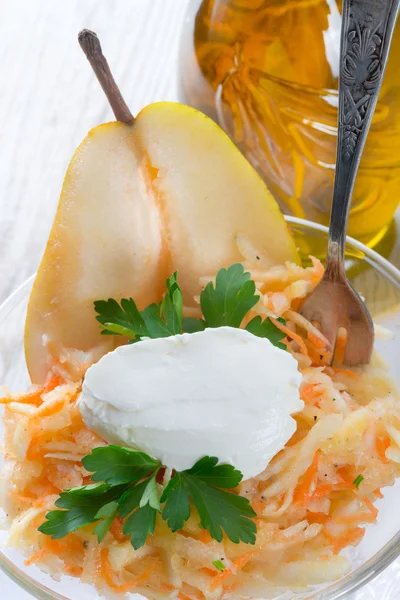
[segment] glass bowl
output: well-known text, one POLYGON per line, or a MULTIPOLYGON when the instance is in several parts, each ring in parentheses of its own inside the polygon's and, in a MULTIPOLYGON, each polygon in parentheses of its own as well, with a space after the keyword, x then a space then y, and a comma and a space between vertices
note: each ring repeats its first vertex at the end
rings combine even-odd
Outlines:
MULTIPOLYGON (((400 554, 400 512, 398 508, 400 483, 384 490, 384 498, 378 501, 379 515, 377 524, 367 526, 365 537, 358 546, 347 551, 353 567, 350 574, 334 583, 280 596, 281 600, 338 600, 361 588, 395 560, 400 554)), ((349 237, 346 252, 346 267, 348 275, 357 291, 364 297, 375 322, 389 328, 396 334, 400 329, 400 272, 380 255, 349 237)), ((33 278, 29 278, 0 308, 0 382, 12 391, 22 391, 30 383, 24 361, 23 336, 25 314, 33 278)), ((100 596, 92 587, 65 576, 57 582, 34 566, 25 567, 23 556, 13 550, 4 547, 0 554, 0 568, 21 587, 40 600, 93 600, 100 596)), ((305 264, 310 254, 323 256, 327 241, 327 228, 321 225, 287 216, 305 264)), ((396 366, 396 358, 400 353, 400 342, 392 339, 377 339, 376 347, 389 364, 393 375, 400 386, 400 371, 396 366)), ((396 598, 398 593, 391 591, 394 595, 386 596, 387 600, 396 598)), ((2 541, 6 540, 6 533, 2 532, 2 541)), ((383 591, 380 595, 380 600, 385 600, 383 591)))

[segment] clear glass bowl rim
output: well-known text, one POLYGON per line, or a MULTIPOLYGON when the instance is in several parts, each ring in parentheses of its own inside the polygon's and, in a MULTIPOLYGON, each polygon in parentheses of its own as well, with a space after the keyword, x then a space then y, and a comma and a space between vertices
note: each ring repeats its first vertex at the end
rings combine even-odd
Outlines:
MULTIPOLYGON (((400 556, 400 530, 372 558, 343 578, 322 590, 314 591, 310 590, 309 600, 337 600, 344 599, 364 586, 378 575, 400 556)), ((0 551, 0 569, 20 587, 39 600, 71 600, 71 599, 47 588, 14 564, 4 553, 0 551)), ((347 236, 347 245, 359 250, 373 263, 379 265, 381 271, 387 279, 393 280, 400 286, 400 271, 386 259, 376 252, 353 238, 347 236)), ((285 215, 285 219, 289 225, 299 226, 304 229, 323 233, 326 237, 329 231, 326 226, 302 219, 285 215)), ((0 312, 6 310, 13 302, 14 298, 31 285, 34 276, 32 276, 19 287, 0 305, 0 312)))

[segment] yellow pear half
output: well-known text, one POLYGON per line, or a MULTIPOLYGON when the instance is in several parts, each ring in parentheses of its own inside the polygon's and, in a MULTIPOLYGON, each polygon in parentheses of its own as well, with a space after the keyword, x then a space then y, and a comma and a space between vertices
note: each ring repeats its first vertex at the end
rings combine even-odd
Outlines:
POLYGON ((163 102, 150 105, 141 112, 131 125, 115 122, 94 128, 76 151, 68 169, 51 233, 31 294, 25 327, 25 349, 28 368, 33 382, 43 383, 49 368, 46 339, 66 347, 88 350, 105 340, 95 319, 93 302, 98 299, 133 297, 141 308, 161 299, 166 278, 177 269, 185 304, 194 305, 194 296, 200 293, 200 277, 214 274, 220 268, 242 260, 237 243, 238 236, 244 236, 260 253, 265 267, 290 261, 299 262, 295 244, 277 204, 256 172, 221 129, 202 113, 181 104, 163 102))

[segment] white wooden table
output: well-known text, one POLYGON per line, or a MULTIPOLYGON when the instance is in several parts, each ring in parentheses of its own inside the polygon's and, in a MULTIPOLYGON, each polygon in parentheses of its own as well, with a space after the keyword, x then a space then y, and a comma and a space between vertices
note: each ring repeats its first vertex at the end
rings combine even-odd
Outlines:
MULTIPOLYGON (((100 36, 105 53, 133 114, 151 101, 176 99, 176 62, 180 31, 188 0, 0 0, 0 135, 1 143, 0 166, 0 302, 36 270, 50 229, 66 167, 74 150, 90 128, 114 117, 76 41, 77 32, 84 27, 95 30, 100 36)), ((357 595, 357 600, 393 600, 399 597, 399 566, 394 565, 357 595)), ((27 600, 32 597, 21 590, 0 572, 0 598, 7 600, 27 600)), ((400 251, 392 255, 395 263, 400 263, 400 251)))
POLYGON ((47 238, 56 207, 65 171, 74 150, 90 129, 102 122, 115 120, 111 110, 77 42, 77 32, 84 27, 95 30, 101 39, 105 53, 133 114, 152 101, 166 99, 176 99, 175 82, 176 57, 180 30, 188 0, 0 0, 0 129, 1 149, 0 172, 0 302, 36 270, 47 238))

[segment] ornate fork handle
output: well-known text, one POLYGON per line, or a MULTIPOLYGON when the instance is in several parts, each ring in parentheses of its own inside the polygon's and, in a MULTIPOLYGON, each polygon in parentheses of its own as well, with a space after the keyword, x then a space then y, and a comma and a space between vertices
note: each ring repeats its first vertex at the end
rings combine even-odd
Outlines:
POLYGON ((332 275, 342 273, 342 267, 349 209, 355 180, 361 156, 376 104, 387 60, 391 40, 400 4, 400 0, 343 0, 341 51, 342 58, 340 68, 337 160, 330 228, 330 238, 328 248, 327 271, 331 271, 332 275))

